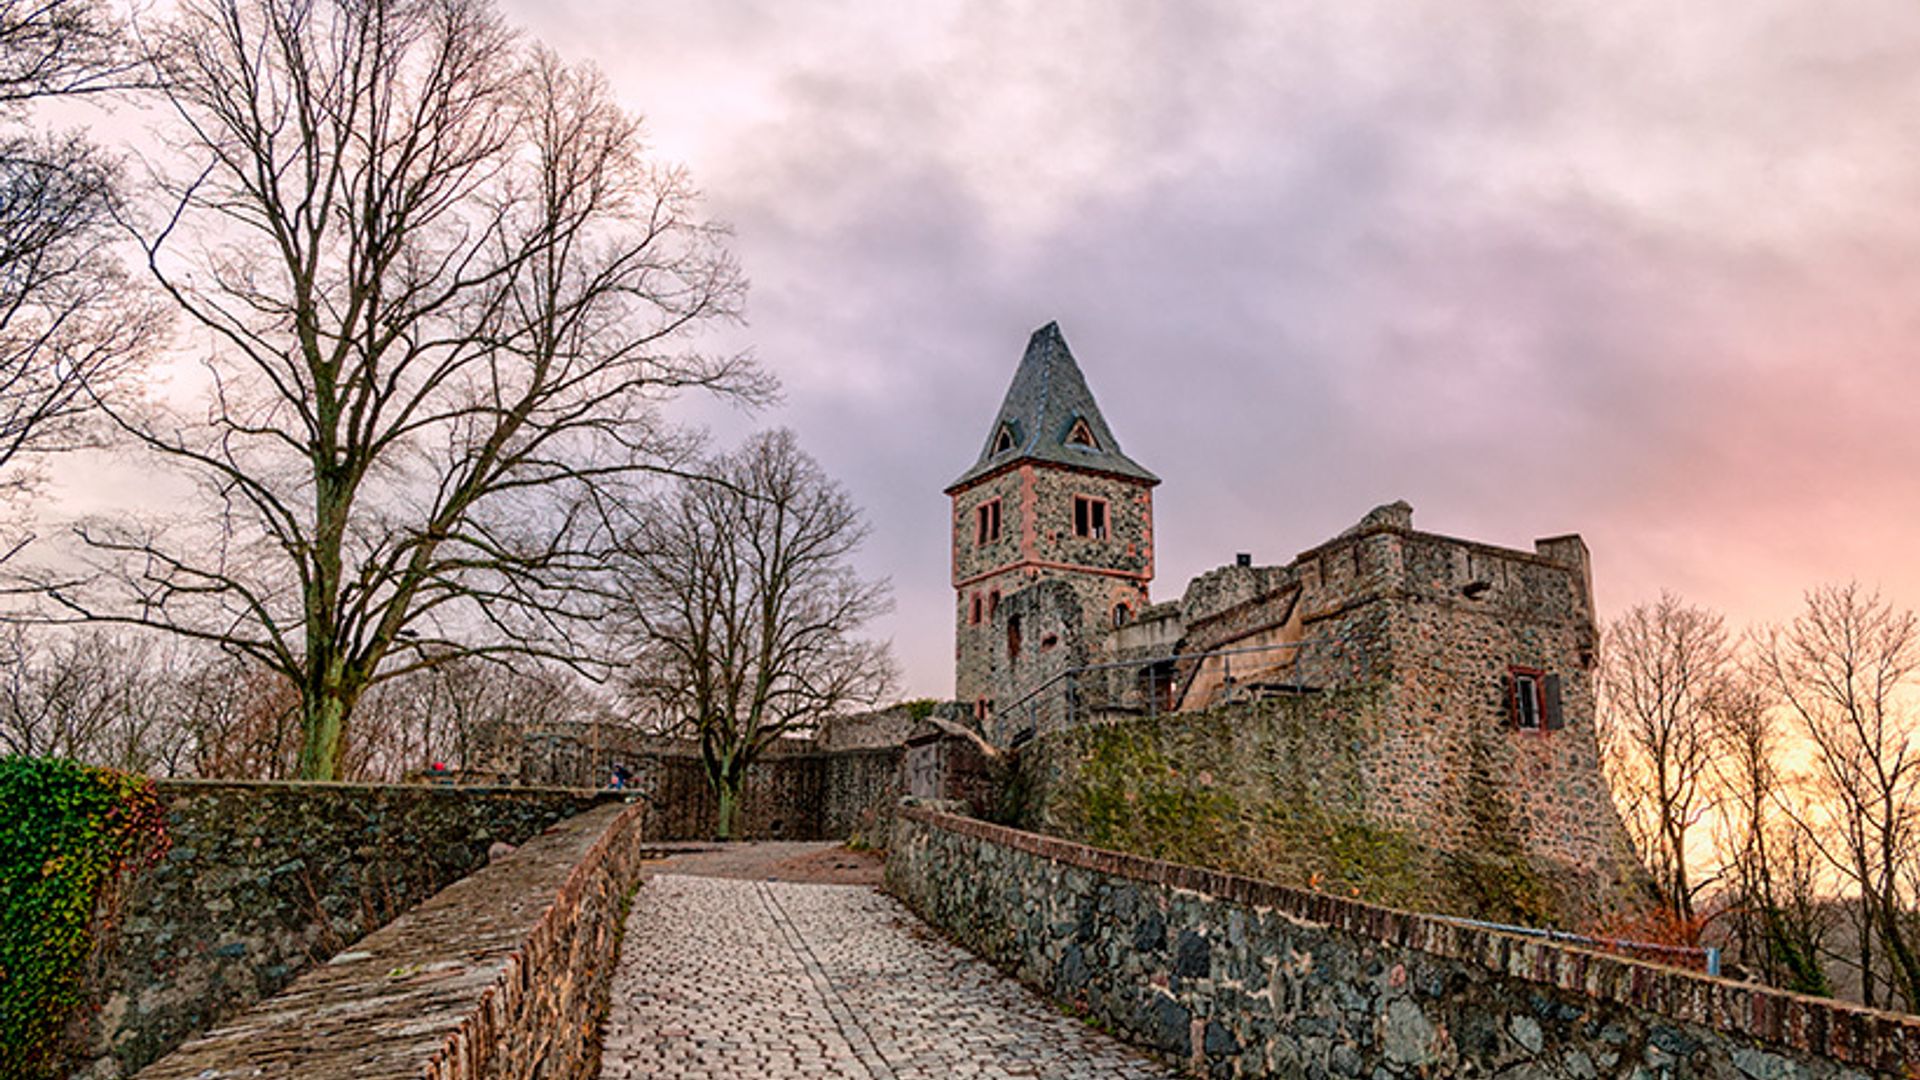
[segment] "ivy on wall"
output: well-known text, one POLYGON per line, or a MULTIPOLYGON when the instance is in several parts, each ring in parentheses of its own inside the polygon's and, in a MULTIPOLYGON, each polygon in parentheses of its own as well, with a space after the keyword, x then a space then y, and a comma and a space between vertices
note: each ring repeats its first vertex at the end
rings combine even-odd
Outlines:
POLYGON ((0 1077, 44 1076, 52 1068, 63 1027, 84 999, 86 964, 97 938, 110 930, 119 892, 131 871, 152 864, 166 852, 165 812, 148 778, 60 760, 0 757, 0 1077))

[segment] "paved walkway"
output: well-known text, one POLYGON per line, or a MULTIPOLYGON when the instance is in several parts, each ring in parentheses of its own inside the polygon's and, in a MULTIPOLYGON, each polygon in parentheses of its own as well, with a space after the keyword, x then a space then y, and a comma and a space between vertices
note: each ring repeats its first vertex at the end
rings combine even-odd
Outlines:
POLYGON ((896 902, 869 887, 704 877, 668 872, 651 877, 636 895, 612 992, 600 1075, 607 1080, 641 1077, 740 1078, 844 1077, 883 1080, 943 1080, 950 1077, 1173 1078, 1179 1073, 1057 1011, 985 963, 933 935, 896 902))

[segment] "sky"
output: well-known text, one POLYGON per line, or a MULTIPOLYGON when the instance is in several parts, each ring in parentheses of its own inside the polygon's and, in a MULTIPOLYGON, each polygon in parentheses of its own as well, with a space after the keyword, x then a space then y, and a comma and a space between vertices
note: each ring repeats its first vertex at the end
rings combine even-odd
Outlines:
POLYGON ((1156 494, 1158 601, 1242 550, 1279 564, 1396 498, 1413 504, 1418 528, 1530 549, 1532 538, 1578 531, 1591 547, 1602 616, 1672 590, 1741 624, 1791 617, 1806 587, 1857 577, 1911 608, 1920 596, 1920 6, 1906 0, 1554 3, 846 2, 500 0, 508 17, 570 59, 597 63, 627 107, 645 116, 657 156, 687 166, 753 282, 745 323, 715 341, 752 350, 784 384, 783 404, 750 416, 691 408, 724 442, 756 427, 787 425, 865 509, 873 529, 861 567, 892 579, 898 608, 876 630, 894 640, 908 697, 952 692, 952 633, 944 487, 974 460, 1032 329, 1058 319, 1124 451, 1164 479, 1156 494))

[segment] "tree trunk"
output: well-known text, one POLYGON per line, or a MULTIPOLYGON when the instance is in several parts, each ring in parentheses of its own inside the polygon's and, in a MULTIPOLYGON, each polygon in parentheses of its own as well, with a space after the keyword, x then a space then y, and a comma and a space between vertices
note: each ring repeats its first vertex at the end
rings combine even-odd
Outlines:
POLYGON ((745 756, 741 748, 737 746, 722 750, 714 747, 710 739, 703 742, 703 759, 709 782, 716 796, 716 818, 715 839, 725 841, 734 839, 734 820, 739 806, 745 771, 745 756))
POLYGON ((330 781, 339 779, 340 759, 348 710, 345 701, 335 693, 322 693, 315 695, 302 695, 302 745, 296 775, 297 779, 330 781))
POLYGON ((734 815, 737 807, 738 794, 730 784, 722 781, 716 789, 717 799, 716 839, 724 841, 731 840, 734 815))

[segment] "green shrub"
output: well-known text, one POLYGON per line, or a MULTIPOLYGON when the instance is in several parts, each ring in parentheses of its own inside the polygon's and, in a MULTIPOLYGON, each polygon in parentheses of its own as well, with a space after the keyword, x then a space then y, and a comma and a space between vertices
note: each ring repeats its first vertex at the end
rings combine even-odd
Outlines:
POLYGON ((53 1069, 63 1027, 83 1001, 87 961, 97 934, 109 928, 119 890, 129 872, 159 858, 166 851, 165 816, 150 779, 60 760, 0 757, 0 1076, 43 1076, 53 1069))

